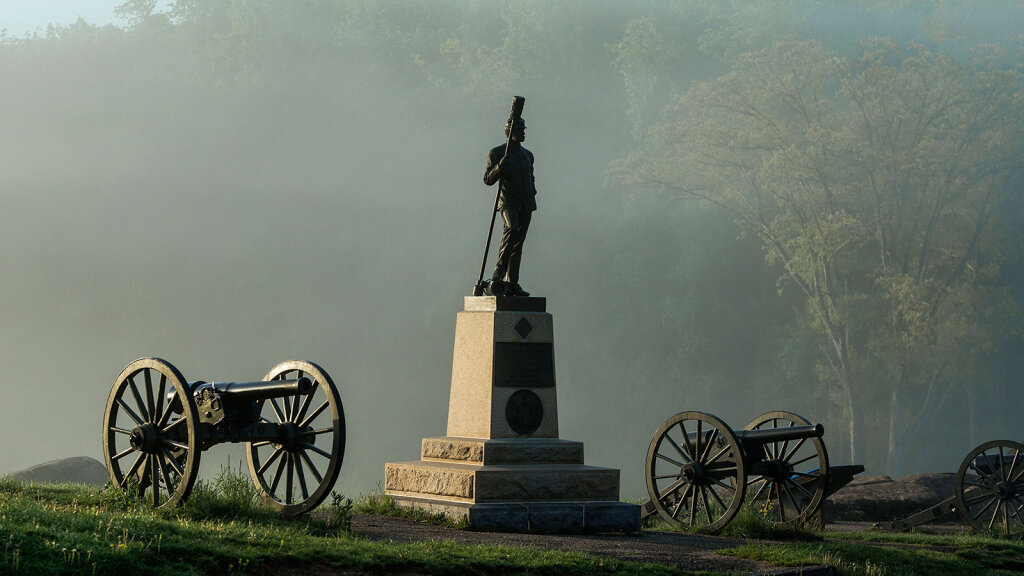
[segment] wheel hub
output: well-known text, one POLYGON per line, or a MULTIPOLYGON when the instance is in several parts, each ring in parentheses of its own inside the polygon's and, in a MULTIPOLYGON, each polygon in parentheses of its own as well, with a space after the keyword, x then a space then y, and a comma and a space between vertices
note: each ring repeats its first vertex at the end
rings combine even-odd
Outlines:
POLYGON ((278 431, 278 440, 274 444, 275 447, 282 448, 287 451, 292 452, 296 449, 298 442, 297 426, 294 423, 288 422, 286 423, 279 424, 278 431))
POLYGON ((1014 497, 1016 492, 1015 487, 1012 483, 1005 481, 1001 481, 994 486, 994 495, 1001 500, 1007 500, 1014 497))
POLYGON ((160 436, 158 428, 151 423, 147 423, 132 430, 129 437, 129 443, 135 449, 148 454, 152 454, 158 451, 160 444, 160 436))
POLYGON ((685 465, 681 470, 681 477, 692 483, 699 483, 704 480, 705 474, 704 467, 699 463, 694 462, 685 465))

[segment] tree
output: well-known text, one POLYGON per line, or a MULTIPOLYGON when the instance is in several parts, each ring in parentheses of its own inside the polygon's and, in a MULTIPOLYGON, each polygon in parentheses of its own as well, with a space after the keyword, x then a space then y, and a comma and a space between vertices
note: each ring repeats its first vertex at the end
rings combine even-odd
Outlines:
POLYGON ((851 458, 886 465, 892 474, 902 472, 906 448, 954 392, 964 387, 963 377, 978 353, 999 337, 993 317, 1017 310, 997 278, 1004 255, 992 231, 1000 201, 1020 176, 1023 146, 1020 74, 997 58, 980 58, 968 67, 917 46, 903 48, 878 40, 857 60, 845 59, 815 42, 791 42, 739 57, 727 75, 692 87, 676 104, 644 148, 630 156, 628 172, 633 182, 694 197, 726 210, 763 240, 768 260, 784 267, 779 286, 793 287, 803 293, 815 330, 820 334, 822 375, 837 386, 848 421, 851 458), (887 454, 867 454, 861 441, 867 424, 883 424, 863 411, 867 403, 889 397, 887 454))

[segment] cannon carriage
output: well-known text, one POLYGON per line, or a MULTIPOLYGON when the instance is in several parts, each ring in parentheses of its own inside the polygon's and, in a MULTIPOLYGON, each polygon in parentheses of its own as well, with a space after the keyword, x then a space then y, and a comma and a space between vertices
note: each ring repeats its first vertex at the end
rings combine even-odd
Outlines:
POLYGON ((954 478, 954 493, 952 497, 904 519, 876 524, 876 528, 895 530, 908 530, 926 523, 952 517, 958 513, 963 521, 979 532, 1014 538, 1024 538, 1024 444, 1007 440, 993 440, 982 444, 970 451, 962 461, 954 478))
POLYGON ((173 506, 187 498, 195 484, 202 452, 219 443, 244 443, 249 473, 259 493, 271 507, 285 514, 302 514, 318 506, 332 490, 341 468, 346 440, 344 410, 338 390, 328 373, 314 363, 298 360, 286 361, 275 366, 258 382, 188 382, 172 364, 159 358, 142 358, 131 363, 118 375, 108 397, 103 424, 104 459, 113 485, 129 490, 155 509, 173 506))
POLYGON ((676 414, 665 421, 657 430, 649 447, 645 464, 645 476, 650 499, 641 504, 643 518, 657 514, 667 521, 711 533, 719 531, 735 517, 744 502, 749 502, 773 522, 802 524, 808 522, 820 509, 826 497, 848 483, 864 467, 859 465, 831 467, 822 437, 825 428, 792 413, 780 411, 768 412, 754 419, 742 430, 733 430, 717 417, 702 412, 689 411, 676 414))

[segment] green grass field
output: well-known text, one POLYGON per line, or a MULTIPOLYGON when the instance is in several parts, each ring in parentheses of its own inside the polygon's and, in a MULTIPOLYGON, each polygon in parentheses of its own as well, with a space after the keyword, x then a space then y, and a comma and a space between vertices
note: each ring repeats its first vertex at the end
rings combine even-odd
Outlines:
MULTIPOLYGON (((214 481, 199 483, 184 506, 168 511, 147 510, 118 491, 75 485, 33 484, 0 477, 0 574, 127 574, 179 576, 198 574, 538 574, 685 574, 669 567, 604 559, 577 553, 546 552, 512 547, 459 545, 451 542, 395 543, 372 541, 351 533, 351 512, 402 514, 378 495, 365 497, 355 504, 337 494, 320 508, 316 517, 286 519, 262 507, 247 477, 227 469, 214 481)), ((893 535, 873 533, 823 534, 800 531, 771 532, 771 528, 757 527, 757 519, 740 519, 738 531, 759 531, 758 536, 774 540, 750 539, 743 545, 720 553, 786 566, 832 564, 840 574, 888 575, 927 574, 1003 575, 1024 571, 1024 544, 974 536, 893 535)))

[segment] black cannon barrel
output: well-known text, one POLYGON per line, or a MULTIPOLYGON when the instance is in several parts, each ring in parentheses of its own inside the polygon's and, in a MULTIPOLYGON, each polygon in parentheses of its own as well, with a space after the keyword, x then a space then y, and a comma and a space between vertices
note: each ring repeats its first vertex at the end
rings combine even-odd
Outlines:
POLYGON ((207 383, 203 382, 195 384, 192 391, 194 395, 200 394, 206 389, 212 389, 234 400, 247 401, 256 401, 266 399, 308 394, 312 392, 314 388, 313 381, 306 377, 288 380, 275 380, 252 382, 217 382, 207 383))
POLYGON ((794 440, 810 438, 820 438, 824 432, 824 427, 820 423, 814 425, 794 426, 779 428, 765 428, 749 430, 739 430, 735 431, 736 437, 743 441, 759 442, 764 443, 770 442, 794 440))

